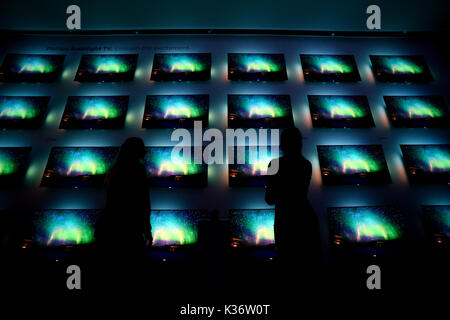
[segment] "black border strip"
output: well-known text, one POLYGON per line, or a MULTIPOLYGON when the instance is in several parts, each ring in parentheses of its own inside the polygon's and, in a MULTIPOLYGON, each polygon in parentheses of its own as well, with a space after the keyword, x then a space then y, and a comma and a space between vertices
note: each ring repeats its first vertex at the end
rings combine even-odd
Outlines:
POLYGON ((144 35, 148 34, 155 35, 159 34, 164 35, 170 34, 175 35, 183 34, 196 35, 210 34, 215 35, 283 35, 316 36, 339 36, 347 37, 351 36, 356 37, 407 37, 426 38, 432 35, 445 34, 449 31, 412 31, 408 32, 394 31, 325 31, 303 30, 285 30, 263 29, 167 29, 115 30, 3 30, 0 30, 0 35, 24 35, 28 34, 35 35, 37 34, 42 35, 103 35, 140 34, 144 35))

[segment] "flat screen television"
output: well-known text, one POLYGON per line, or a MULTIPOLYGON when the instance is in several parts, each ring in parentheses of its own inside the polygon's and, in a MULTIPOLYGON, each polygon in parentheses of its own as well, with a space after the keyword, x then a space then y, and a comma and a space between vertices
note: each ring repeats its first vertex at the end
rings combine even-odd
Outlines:
POLYGON ((183 159, 182 154, 174 152, 174 157, 172 157, 172 151, 173 147, 147 147, 144 162, 147 169, 150 180, 150 185, 154 187, 207 187, 207 169, 208 165, 204 163, 198 164, 194 163, 194 148, 191 148, 191 152, 190 157, 185 157, 188 159, 183 159))
POLYGON ((228 128, 284 128, 293 126, 293 119, 291 103, 289 95, 228 95, 228 128))
POLYGON ((437 127, 449 127, 449 112, 442 96, 383 96, 386 105, 386 109, 393 125, 397 127, 419 128, 426 127, 432 128, 437 127))
POLYGON ((39 210, 34 213, 32 217, 32 240, 35 245, 42 247, 77 246, 88 244, 94 242, 95 223, 101 211, 102 210, 84 209, 49 209, 45 210, 39 210))
POLYGON ((60 187, 65 186, 82 187, 91 186, 89 187, 103 186, 105 176, 115 160, 119 150, 119 147, 52 147, 50 155, 41 182, 41 186, 46 187, 60 187))
POLYGON ((427 239, 431 241, 432 244, 439 246, 448 245, 450 241, 450 205, 423 205, 422 208, 422 219, 427 239))
POLYGON ((209 95, 149 95, 146 99, 146 103, 142 128, 154 128, 194 128, 194 121, 202 121, 202 127, 208 127, 209 95))
POLYGON ((31 147, 0 147, 0 187, 6 187, 17 186, 21 184, 28 168, 30 159, 31 147))
POLYGON ((429 82, 433 80, 431 73, 423 56, 417 55, 370 55, 373 71, 377 80, 383 82, 429 82))
POLYGON ((228 80, 233 81, 283 81, 287 80, 287 75, 284 54, 268 54, 246 53, 228 53, 228 80))
POLYGON ((348 184, 352 185, 369 184, 386 184, 391 183, 391 180, 383 150, 381 145, 325 145, 317 146, 323 184, 325 185, 334 184, 348 184))
POLYGON ((361 80, 356 63, 353 55, 339 55, 317 54, 301 54, 300 57, 305 81, 334 82, 357 82, 361 80))
POLYGON ((35 129, 39 128, 47 111, 48 105, 50 98, 49 96, 0 96, 0 129, 35 129))
POLYGON ((369 128, 375 126, 368 101, 366 96, 329 95, 308 95, 309 106, 312 119, 313 127, 318 128, 369 128))
POLYGON ((153 64, 151 76, 150 80, 157 81, 206 81, 211 79, 211 53, 172 53, 170 54, 155 54, 153 64))
POLYGON ((66 105, 65 110, 60 123, 60 129, 118 129, 123 127, 128 107, 129 96, 69 96, 66 105))
POLYGON ((277 147, 274 148, 261 146, 255 148, 246 146, 246 147, 241 146, 233 148, 233 163, 228 164, 229 176, 229 187, 261 187, 267 185, 267 172, 270 161, 281 156, 281 150, 277 147))
POLYGON ((60 75, 62 70, 65 58, 65 55, 37 54, 7 54, 0 68, 0 82, 49 82, 56 81, 60 75))
POLYGON ((82 56, 76 75, 74 80, 80 82, 125 82, 133 80, 137 63, 138 54, 87 54, 82 56))
POLYGON ((204 218, 205 212, 204 210, 151 210, 150 221, 152 228, 153 247, 180 246, 188 246, 197 243, 198 237, 198 222, 204 218))
POLYGON ((341 246, 347 244, 356 244, 362 246, 367 246, 385 244, 392 242, 397 242, 405 236, 405 224, 404 219, 398 207, 394 206, 357 206, 353 207, 328 207, 328 214, 330 237, 334 246, 341 246))
POLYGON ((450 145, 448 144, 437 145, 400 145, 403 156, 403 160, 409 179, 411 183, 439 183, 450 184, 450 145))
POLYGON ((230 218, 231 236, 231 245, 234 247, 255 247, 257 246, 262 247, 273 246, 275 243, 274 229, 275 211, 274 209, 240 209, 238 210, 230 210, 229 214, 230 218))

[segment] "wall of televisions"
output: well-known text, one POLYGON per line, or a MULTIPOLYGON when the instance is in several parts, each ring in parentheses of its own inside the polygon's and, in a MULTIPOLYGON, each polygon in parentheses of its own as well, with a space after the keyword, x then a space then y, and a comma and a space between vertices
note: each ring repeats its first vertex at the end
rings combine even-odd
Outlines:
MULTIPOLYGON (((141 136, 148 147, 145 162, 152 184, 150 188, 153 210, 151 218, 155 246, 190 245, 197 241, 197 222, 208 211, 218 209, 221 219, 230 219, 232 228, 230 243, 236 246, 273 246, 273 209, 264 202, 265 173, 271 154, 259 157, 258 152, 245 164, 186 164, 171 161, 171 133, 174 128, 193 128, 194 121, 201 121, 203 128, 284 128, 295 124, 304 135, 304 154, 314 165, 309 197, 321 224, 324 251, 332 244, 356 243, 369 244, 407 239, 410 244, 419 248, 427 240, 441 244, 450 234, 449 174, 450 170, 449 118, 448 110, 450 74, 442 58, 430 43, 406 38, 352 38, 277 36, 84 36, 33 35, 12 37, 2 45, 0 74, 0 208, 4 221, 21 222, 28 226, 22 230, 24 238, 39 246, 81 245, 92 242, 95 219, 105 202, 103 180, 125 137, 141 136)), ((300 242, 302 230, 301 224, 298 228, 300 242)))

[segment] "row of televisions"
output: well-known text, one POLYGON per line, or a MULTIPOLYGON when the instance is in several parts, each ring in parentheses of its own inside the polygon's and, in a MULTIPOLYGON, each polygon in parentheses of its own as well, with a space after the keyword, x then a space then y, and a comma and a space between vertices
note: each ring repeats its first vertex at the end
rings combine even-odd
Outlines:
MULTIPOLYGON (((274 95, 260 94, 258 95, 228 95, 228 128, 286 128, 294 125, 290 95, 274 95)), ((59 127, 63 129, 116 129, 123 128, 128 107, 129 96, 69 96, 59 127)), ((208 127, 209 103, 209 95, 150 95, 146 97, 145 109, 142 124, 142 128, 194 128, 194 121, 202 121, 202 127, 208 127)), ((367 97, 356 95, 308 95, 309 105, 313 126, 317 128, 369 128, 375 126, 367 97)), ((393 125, 397 127, 449 127, 449 111, 442 96, 383 96, 387 111, 393 125)), ((40 127, 48 109, 49 96, 0 96, 0 129, 36 129, 40 127)))
MULTIPOLYGON (((323 185, 341 185, 390 184, 391 180, 384 153, 381 145, 322 145, 317 147, 323 185)), ((103 186, 104 178, 119 152, 119 147, 52 147, 41 182, 42 187, 98 187, 103 186)), ((208 164, 204 162, 196 163, 194 157, 196 149, 188 155, 184 153, 186 149, 172 155, 173 147, 147 147, 144 162, 149 178, 149 186, 160 187, 206 187, 208 179, 208 164)), ((427 183, 450 184, 450 144, 432 144, 430 145, 400 145, 404 164, 411 183, 427 183)), ((233 158, 228 165, 229 187, 266 186, 268 164, 281 153, 278 147, 258 148, 260 147, 229 147, 228 156, 233 158)), ((31 147, 1 147, 0 152, 0 185, 6 187, 20 185, 27 170, 30 158, 31 147)))
MULTIPOLYGON (((359 244, 363 246, 400 241, 405 238, 405 221, 400 209, 395 206, 362 206, 357 207, 328 207, 329 228, 332 242, 338 246, 348 243, 359 244)), ((87 244, 94 241, 95 223, 101 210, 69 209, 41 210, 34 212, 31 216, 32 231, 28 244, 32 243, 38 246, 70 246, 87 244)), ((191 210, 151 210, 150 219, 152 228, 153 246, 157 247, 172 246, 187 246, 195 244, 198 238, 198 221, 209 219, 206 210, 191 210)), ((274 209, 229 210, 230 230, 230 243, 232 247, 251 246, 274 246, 274 209)), ((424 227, 431 240, 438 244, 447 244, 450 238, 450 205, 440 205, 438 206, 422 206, 424 227)))
MULTIPOLYGON (((7 82, 48 82, 57 80, 61 73, 64 65, 65 55, 32 54, 7 54, 0 68, 0 81, 7 82)), ((155 54, 150 80, 157 81, 206 81, 211 79, 211 53, 170 53, 168 54, 155 54)), ((139 54, 87 54, 82 56, 74 81, 82 82, 106 82, 133 81, 139 54)), ((287 75, 284 54, 238 53, 228 53, 228 81, 282 81, 287 80, 287 75)), ((316 54, 301 54, 300 58, 305 81, 336 82, 356 82, 361 80, 355 59, 353 55, 316 54)), ((376 79, 383 82, 428 82, 434 80, 423 56, 419 55, 370 55, 370 59, 376 79)))

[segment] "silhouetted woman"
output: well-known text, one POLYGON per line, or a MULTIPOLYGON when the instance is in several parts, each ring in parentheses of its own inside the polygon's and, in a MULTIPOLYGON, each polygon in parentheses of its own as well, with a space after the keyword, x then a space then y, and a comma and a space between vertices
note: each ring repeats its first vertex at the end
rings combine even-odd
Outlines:
POLYGON ((107 194, 106 207, 99 219, 96 228, 96 240, 100 247, 109 248, 113 250, 138 251, 145 248, 146 244, 151 244, 150 201, 146 171, 143 161, 145 153, 145 148, 142 139, 135 137, 127 139, 122 145, 117 159, 115 163, 111 168, 105 180, 107 194))
POLYGON ((271 205, 275 205, 275 243, 280 264, 289 267, 295 268, 295 266, 305 267, 314 265, 318 261, 320 249, 319 245, 320 241, 318 222, 314 212, 307 198, 308 190, 312 174, 312 165, 302 154, 302 134, 296 127, 284 129, 280 138, 280 148, 283 156, 270 162, 268 171, 277 173, 268 176, 268 183, 266 189, 266 202, 271 205), (278 170, 275 169, 278 161, 278 170))

